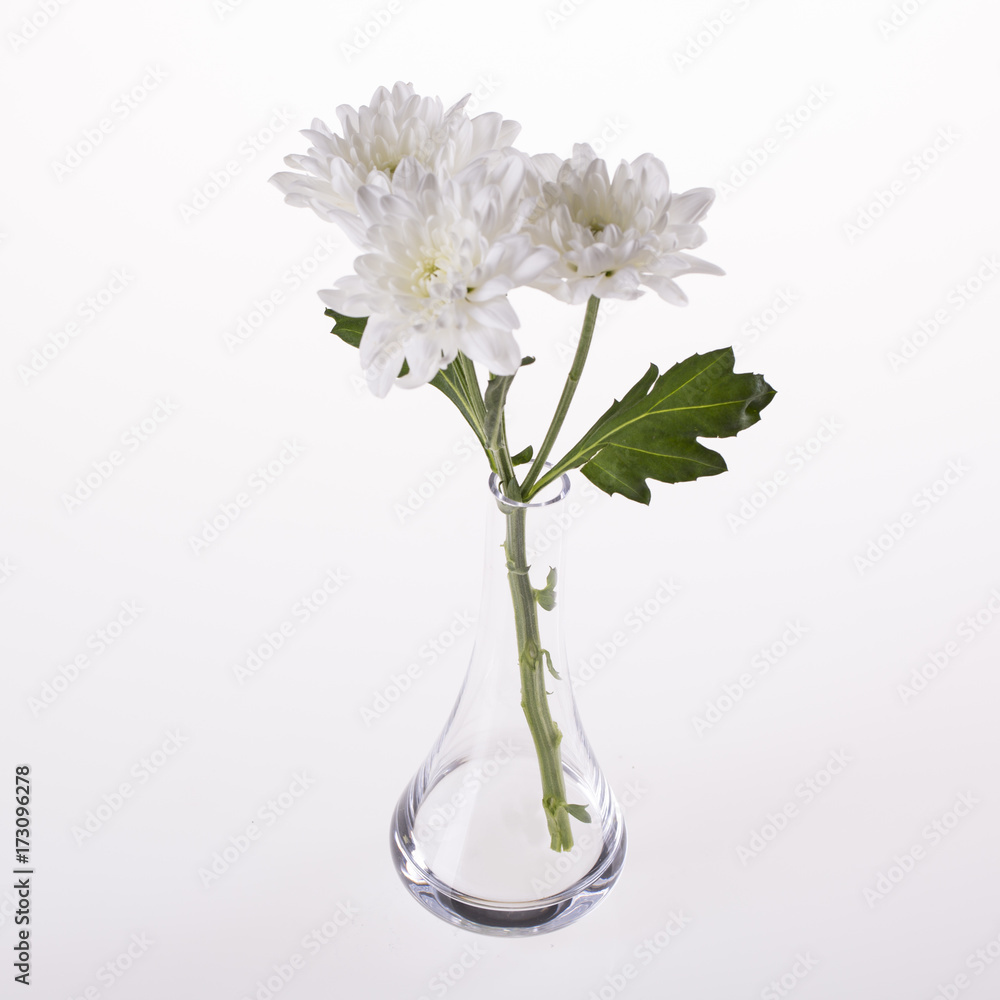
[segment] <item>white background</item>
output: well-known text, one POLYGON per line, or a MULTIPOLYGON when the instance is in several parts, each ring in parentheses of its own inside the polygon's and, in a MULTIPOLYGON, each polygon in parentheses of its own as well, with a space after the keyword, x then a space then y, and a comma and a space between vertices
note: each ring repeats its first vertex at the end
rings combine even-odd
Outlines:
MULTIPOLYGON (((996 705, 999 592, 996 468, 997 260, 997 10, 985 0, 908 0, 892 25, 893 0, 648 3, 517 0, 493 7, 448 0, 397 0, 379 27, 376 2, 66 3, 53 17, 20 0, 3 11, 2 366, 2 714, 4 787, 19 762, 33 767, 33 993, 19 992, 4 959, 2 996, 247 999, 297 953, 305 960, 280 996, 502 997, 763 998, 993 998, 1000 990, 1000 964, 966 964, 978 948, 1000 954, 996 705), (393 804, 445 721, 473 644, 468 630, 439 658, 424 647, 477 607, 486 462, 464 448, 464 423, 432 388, 373 399, 357 384, 356 355, 329 333, 316 292, 350 269, 353 253, 337 229, 286 205, 265 179, 308 144, 296 131, 400 78, 451 103, 463 95, 522 123, 521 148, 569 154, 573 141, 592 141, 613 162, 651 150, 666 161, 675 187, 717 186, 703 254, 728 274, 681 279, 692 303, 682 311, 649 296, 606 312, 563 444, 645 371, 729 343, 741 348, 737 369, 762 372, 779 393, 757 426, 718 445, 731 471, 691 485, 654 485, 650 508, 602 495, 573 534, 570 659, 592 678, 577 696, 589 736, 626 809, 631 849, 619 886, 595 912, 558 934, 508 942, 466 934, 432 918, 405 894, 389 862, 387 829, 393 804), (197 553, 190 540, 242 490, 253 503, 197 553), (235 670, 285 620, 295 629, 265 666, 241 680, 235 670), (361 713, 414 661, 423 675, 367 726, 361 713), (261 836, 218 879, 198 877, 254 821, 261 836), (124 461, 80 504, 65 498, 116 449, 124 461), (303 773, 311 784, 274 823, 259 814, 303 773), (347 581, 305 622, 292 607, 338 575, 347 581), (900 689, 946 643, 954 653, 917 694, 900 689), (638 956, 675 912, 690 920, 650 962, 638 956), (751 666, 762 649, 777 649, 791 622, 803 633, 765 673, 751 666), (96 632, 123 615, 123 601, 142 610, 102 652, 96 632), (282 474, 261 493, 247 486, 258 467, 281 458, 282 474), (338 914, 354 914, 321 948, 302 941, 338 914), (444 480, 417 512, 401 515, 411 489, 444 480), (638 632, 622 624, 645 601, 654 612, 638 632), (619 629, 628 637, 601 669, 600 650, 619 629), (766 823, 789 804, 792 817, 777 835, 766 823), (849 761, 833 778, 823 770, 834 753, 849 761), (773 838, 752 857, 746 851, 761 830, 773 838), (88 131, 111 125, 86 156, 88 131), (829 782, 808 802, 804 781, 829 782), (86 303, 110 285, 99 314, 86 303)), ((514 447, 541 439, 582 313, 522 290, 522 348, 540 359, 510 394, 514 447)), ((13 792, 2 805, 3 868, 12 868, 13 792)), ((12 955, 12 890, 0 887, 3 954, 12 955)))

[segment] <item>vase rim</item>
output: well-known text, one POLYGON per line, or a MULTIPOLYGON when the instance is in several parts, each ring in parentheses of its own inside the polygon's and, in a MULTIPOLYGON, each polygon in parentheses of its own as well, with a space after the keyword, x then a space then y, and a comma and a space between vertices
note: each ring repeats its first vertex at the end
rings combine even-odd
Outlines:
MULTIPOLYGON (((570 491, 571 481, 567 473, 563 473, 558 481, 560 488, 556 494, 544 500, 518 501, 506 497, 501 488, 499 476, 495 471, 489 478, 489 489, 499 504, 515 509, 537 509, 557 503, 566 498, 570 491)), ((544 468, 550 468, 552 464, 547 462, 544 468)), ((555 486, 555 482, 551 486, 555 486)))

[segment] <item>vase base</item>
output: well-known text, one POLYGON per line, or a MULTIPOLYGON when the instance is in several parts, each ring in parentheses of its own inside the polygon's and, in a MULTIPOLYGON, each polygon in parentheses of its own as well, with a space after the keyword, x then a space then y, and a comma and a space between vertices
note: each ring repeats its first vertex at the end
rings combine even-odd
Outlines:
POLYGON ((600 902, 611 890, 620 874, 626 854, 627 840, 623 823, 619 828, 620 836, 612 847, 603 852, 589 873, 576 885, 556 895, 529 901, 505 902, 482 899, 459 892, 444 885, 415 862, 408 847, 409 840, 399 822, 405 819, 405 806, 401 802, 402 814, 397 809, 391 832, 391 850, 396 869, 405 887, 418 902, 437 917, 457 927, 480 934, 510 938, 533 936, 557 930, 572 924, 600 902))

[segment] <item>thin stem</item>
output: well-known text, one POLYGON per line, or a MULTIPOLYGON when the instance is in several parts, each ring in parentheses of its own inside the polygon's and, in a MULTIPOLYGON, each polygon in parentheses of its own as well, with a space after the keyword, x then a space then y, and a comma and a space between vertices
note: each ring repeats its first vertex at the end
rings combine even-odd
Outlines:
POLYGON ((552 482, 559 478, 566 470, 556 467, 545 473, 538 481, 534 488, 533 493, 539 492, 552 482))
MULTIPOLYGON (((555 851, 570 851, 574 844, 567 804, 560 748, 562 734, 550 711, 546 686, 545 657, 549 655, 542 647, 538 616, 538 606, 529 576, 526 545, 526 508, 502 507, 506 520, 505 556, 515 621, 521 688, 521 705, 536 751, 542 787, 542 804, 550 836, 550 848, 555 851)), ((500 477, 503 496, 515 502, 521 502, 523 488, 517 481, 507 442, 505 422, 501 413, 498 441, 486 447, 491 464, 500 477)), ((465 395, 478 400, 485 416, 486 406, 471 362, 459 354, 462 360, 459 366, 465 386, 465 395)), ((598 299, 592 299, 593 309, 588 305, 589 329, 585 326, 587 343, 592 335, 598 299)), ((578 364, 577 381, 586 355, 585 348, 578 364)))
POLYGON ((530 583, 526 554, 526 508, 519 508, 508 511, 505 550, 518 645, 522 700, 521 704, 536 750, 542 784, 542 803, 549 829, 551 850, 568 851, 574 846, 567 804, 560 749, 562 733, 550 713, 546 688, 546 676, 535 597, 530 583))
MULTIPOLYGON (((550 848, 556 852, 571 850, 574 844, 567 804, 560 748, 562 734, 549 709, 546 685, 545 651, 542 647, 537 604, 529 576, 526 543, 526 508, 503 508, 506 520, 505 557, 514 614, 521 685, 521 705, 536 751, 542 787, 542 804, 550 836, 550 848)), ((513 501, 520 501, 522 490, 517 481, 506 440, 505 429, 502 425, 498 446, 490 450, 491 464, 495 464, 502 484, 502 495, 513 501)))
POLYGON ((596 322, 600 299, 592 295, 588 301, 582 329, 573 362, 551 422, 542 444, 522 484, 522 492, 525 499, 529 499, 538 490, 533 488, 553 447, 579 383, 589 350, 596 322))
POLYGON ((499 447, 489 450, 488 454, 493 465, 500 478, 503 495, 512 500, 521 501, 521 490, 518 484, 505 439, 501 439, 499 447))

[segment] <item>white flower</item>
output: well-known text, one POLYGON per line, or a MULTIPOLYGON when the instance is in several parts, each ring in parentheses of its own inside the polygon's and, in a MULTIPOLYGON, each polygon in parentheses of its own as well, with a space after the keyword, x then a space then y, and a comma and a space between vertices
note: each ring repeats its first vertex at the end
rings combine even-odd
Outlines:
POLYGON ((414 158, 404 158, 395 169, 391 193, 379 185, 364 185, 357 192, 357 205, 368 251, 355 260, 355 274, 338 280, 335 288, 318 293, 327 305, 346 316, 369 317, 360 345, 360 359, 374 394, 385 397, 399 374, 404 358, 410 370, 397 383, 405 388, 423 385, 454 360, 459 351, 498 374, 513 374, 522 356, 512 332, 520 323, 506 296, 510 288, 530 283, 557 259, 554 250, 535 247, 527 235, 514 232, 525 169, 522 158, 508 156, 492 167, 480 159, 452 178, 437 176, 414 158))
POLYGON ((552 157, 532 157, 538 200, 524 228, 536 244, 556 249, 560 261, 532 284, 565 301, 579 304, 590 297, 634 299, 642 295, 642 286, 653 290, 669 303, 683 306, 688 300, 673 278, 684 273, 725 273, 715 265, 683 252, 704 242, 706 235, 697 223, 704 217, 715 196, 709 188, 696 188, 681 194, 671 194, 666 168, 660 160, 648 153, 640 156, 630 164, 623 161, 610 179, 607 166, 588 144, 576 144, 572 157, 557 167, 552 157))
POLYGON ((470 119, 464 109, 470 94, 446 111, 440 99, 417 96, 410 84, 397 82, 390 93, 384 86, 375 91, 370 105, 357 110, 345 104, 336 110, 344 136, 336 136, 320 119, 314 119, 310 129, 301 131, 313 144, 305 155, 288 155, 283 162, 301 172, 279 172, 269 179, 284 193, 287 204, 312 208, 323 220, 338 222, 359 243, 364 235, 357 221, 355 194, 362 185, 380 183, 390 190, 394 170, 405 157, 412 157, 439 174, 452 175, 477 159, 510 145, 520 130, 520 125, 491 112, 470 119))

